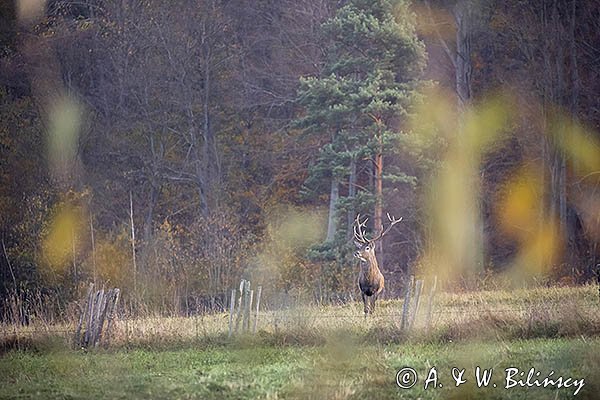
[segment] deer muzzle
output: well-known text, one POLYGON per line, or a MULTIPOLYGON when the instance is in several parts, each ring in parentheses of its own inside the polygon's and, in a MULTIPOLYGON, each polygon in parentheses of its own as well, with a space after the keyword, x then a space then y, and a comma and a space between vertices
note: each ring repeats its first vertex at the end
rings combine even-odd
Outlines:
POLYGON ((362 255, 360 251, 355 251, 353 255, 354 257, 366 262, 367 261, 362 255))

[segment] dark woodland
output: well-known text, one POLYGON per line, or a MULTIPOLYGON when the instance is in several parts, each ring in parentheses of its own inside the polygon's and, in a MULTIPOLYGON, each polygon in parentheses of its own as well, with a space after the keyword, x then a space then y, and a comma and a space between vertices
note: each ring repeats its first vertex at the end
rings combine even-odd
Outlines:
POLYGON ((60 0, 11 2, 0 1, 0 295, 3 315, 9 311, 10 299, 19 299, 25 308, 39 300, 59 312, 84 295, 90 283, 120 288, 125 306, 192 313, 225 308, 230 291, 244 278, 262 285, 265 305, 279 305, 291 296, 319 304, 360 299, 352 226, 358 213, 368 218, 366 233, 372 238, 387 221, 386 213, 402 219, 375 245, 388 299, 400 296, 409 275, 437 275, 441 285, 469 290, 487 285, 553 284, 576 285, 598 279, 600 230, 600 2, 570 0, 258 0, 60 0))

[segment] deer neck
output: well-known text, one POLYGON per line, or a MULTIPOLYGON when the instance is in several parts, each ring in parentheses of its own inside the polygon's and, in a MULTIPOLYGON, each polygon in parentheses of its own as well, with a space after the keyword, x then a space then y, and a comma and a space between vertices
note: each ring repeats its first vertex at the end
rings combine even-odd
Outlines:
POLYGON ((380 272, 378 267, 378 263, 375 254, 369 254, 367 260, 368 261, 361 261, 361 271, 364 275, 371 276, 376 275, 380 272))

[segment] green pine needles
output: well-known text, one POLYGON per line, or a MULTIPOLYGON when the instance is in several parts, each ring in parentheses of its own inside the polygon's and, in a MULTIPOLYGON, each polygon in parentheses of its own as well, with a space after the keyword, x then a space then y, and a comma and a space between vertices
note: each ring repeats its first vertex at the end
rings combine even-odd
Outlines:
POLYGON ((402 158, 403 150, 399 140, 425 65, 426 57, 424 44, 415 36, 415 19, 406 1, 378 0, 352 0, 339 9, 334 16, 322 25, 322 34, 327 45, 325 62, 320 75, 301 79, 297 102, 304 108, 304 113, 295 124, 320 145, 320 149, 313 159, 304 189, 305 196, 314 197, 329 194, 329 223, 326 243, 314 248, 311 254, 313 258, 334 259, 345 264, 350 253, 351 224, 357 212, 369 215, 376 213, 377 204, 385 203, 385 195, 395 185, 414 184, 415 178, 397 165, 397 160, 402 158))

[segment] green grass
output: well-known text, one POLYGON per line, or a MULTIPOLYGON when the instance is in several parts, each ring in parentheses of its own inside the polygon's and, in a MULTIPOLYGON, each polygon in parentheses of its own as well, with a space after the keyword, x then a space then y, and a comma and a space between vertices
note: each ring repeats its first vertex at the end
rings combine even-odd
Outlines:
POLYGON ((367 398, 386 399, 408 398, 439 399, 453 398, 572 399, 574 389, 522 388, 504 389, 504 368, 515 367, 525 370, 534 367, 545 376, 553 369, 559 375, 585 379, 585 385, 576 398, 595 399, 600 391, 600 339, 544 339, 486 343, 407 343, 387 346, 360 344, 342 337, 332 338, 321 346, 256 346, 249 343, 233 342, 228 345, 205 348, 184 348, 158 351, 139 349, 92 353, 62 349, 43 352, 11 351, 0 358, 0 398, 90 398, 145 399, 149 398, 236 399, 270 398, 359 399, 367 398), (395 383, 396 372, 405 365, 414 368, 420 376, 420 382, 411 389, 400 389, 395 383), (493 381, 499 388, 478 389, 473 384, 473 371, 476 366, 494 369, 493 381), (442 388, 423 390, 423 379, 432 366, 436 366, 442 388), (464 368, 468 383, 454 388, 450 372, 453 367, 464 368))
POLYGON ((290 310, 270 310, 262 313, 257 335, 237 335, 230 339, 227 335, 228 316, 224 314, 191 318, 169 317, 152 317, 117 320, 110 348, 87 351, 70 349, 73 326, 67 321, 60 325, 2 326, 0 330, 0 398, 77 398, 144 399, 148 398, 247 399, 399 399, 572 399, 575 388, 504 388, 504 369, 514 367, 527 371, 534 367, 542 380, 552 370, 559 376, 585 379, 585 385, 576 398, 600 399, 600 318, 597 287, 586 286, 575 288, 544 288, 527 290, 470 292, 461 294, 441 293, 436 296, 431 324, 427 326, 424 305, 417 317, 414 328, 408 334, 399 329, 401 300, 380 301, 376 314, 365 321, 359 303, 324 307, 298 305, 290 310), (419 373, 420 382, 413 389, 401 390, 395 383, 396 372, 407 365, 419 373), (473 383, 475 366, 494 369, 493 380, 499 387, 477 388, 473 383), (434 365, 443 388, 423 390, 423 380, 434 365), (468 382, 456 388, 450 374, 453 367, 464 368, 468 382))

